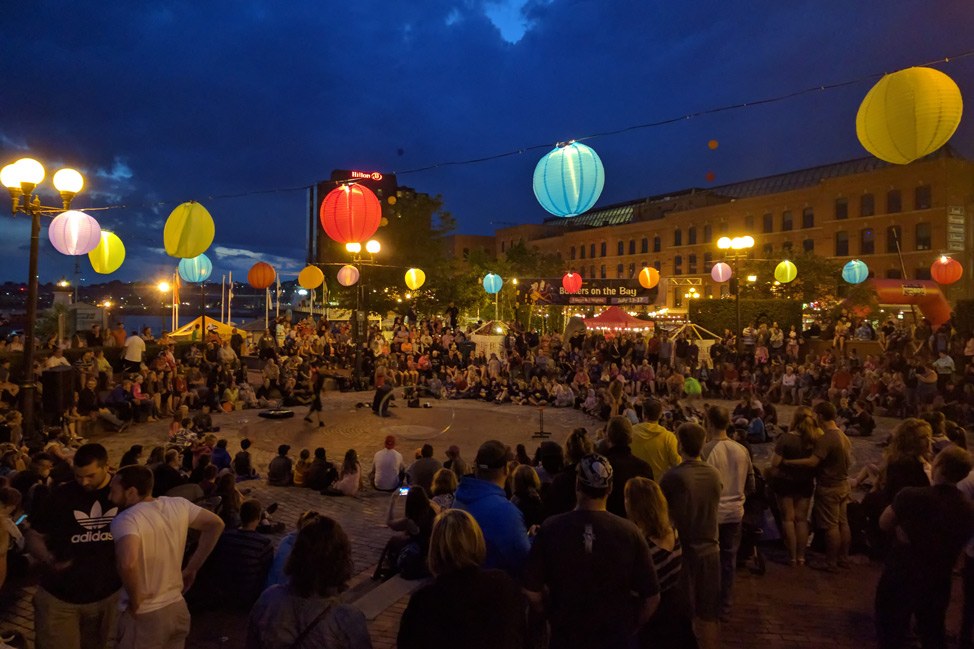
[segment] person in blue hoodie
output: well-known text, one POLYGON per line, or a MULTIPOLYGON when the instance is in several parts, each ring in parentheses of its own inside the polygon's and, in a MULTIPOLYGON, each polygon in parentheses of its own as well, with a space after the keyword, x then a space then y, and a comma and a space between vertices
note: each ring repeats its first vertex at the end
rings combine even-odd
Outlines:
POLYGON ((456 491, 454 507, 465 510, 471 514, 482 529, 486 544, 486 560, 483 568, 503 570, 516 578, 520 576, 530 549, 530 542, 521 511, 507 499, 504 488, 509 472, 509 462, 514 458, 509 448, 497 440, 490 440, 481 444, 474 462, 475 475, 462 478, 456 491))

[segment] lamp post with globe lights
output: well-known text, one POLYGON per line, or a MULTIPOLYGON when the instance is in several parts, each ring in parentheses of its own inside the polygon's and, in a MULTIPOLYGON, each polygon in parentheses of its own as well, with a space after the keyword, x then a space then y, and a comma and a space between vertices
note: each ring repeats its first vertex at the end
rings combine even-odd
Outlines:
POLYGON ((42 205, 40 196, 35 192, 46 176, 42 163, 30 158, 23 158, 0 169, 0 184, 7 188, 11 199, 12 214, 23 214, 31 218, 31 233, 29 255, 27 309, 24 339, 22 397, 23 431, 26 438, 31 440, 34 432, 35 378, 33 374, 34 351, 35 347, 34 332, 37 317, 39 236, 41 227, 41 216, 56 215, 69 210, 72 200, 84 187, 84 179, 78 171, 68 168, 61 169, 54 174, 52 180, 54 187, 60 194, 62 207, 55 207, 42 205))
MULTIPOLYGON (((356 287, 356 307, 353 322, 353 339, 355 347, 354 370, 353 379, 357 386, 362 380, 363 345, 368 342, 366 336, 368 329, 367 304, 365 275, 363 271, 356 287)), ((362 266, 372 266, 376 264, 375 257, 382 249, 380 242, 374 239, 370 239, 363 245, 359 242, 349 242, 345 244, 346 251, 352 255, 353 263, 362 266)))
POLYGON ((748 236, 740 237, 721 237, 717 242, 717 247, 724 252, 725 259, 731 261, 733 266, 733 274, 731 287, 735 295, 736 319, 736 351, 739 359, 742 352, 742 340, 741 336, 742 330, 740 295, 740 285, 738 273, 738 265, 739 261, 746 258, 755 244, 753 237, 748 236))

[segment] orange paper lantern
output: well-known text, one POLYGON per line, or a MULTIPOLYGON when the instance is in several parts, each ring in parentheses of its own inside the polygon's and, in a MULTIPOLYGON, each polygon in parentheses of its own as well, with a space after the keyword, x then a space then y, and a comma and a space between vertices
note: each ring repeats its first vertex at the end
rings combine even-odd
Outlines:
POLYGON ((960 280, 963 275, 963 268, 961 263, 950 257, 942 256, 931 264, 931 277, 938 283, 942 285, 950 285, 960 280))
POLYGON ((276 273, 273 267, 265 262, 257 262, 250 269, 247 276, 248 282, 253 288, 261 290, 267 288, 273 284, 276 277, 276 273))

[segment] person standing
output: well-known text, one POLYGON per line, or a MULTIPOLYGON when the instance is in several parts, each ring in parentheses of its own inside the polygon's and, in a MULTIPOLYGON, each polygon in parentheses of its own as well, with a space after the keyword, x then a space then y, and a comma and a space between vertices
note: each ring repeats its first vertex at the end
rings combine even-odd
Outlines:
POLYGON ((730 416, 726 408, 712 405, 706 412, 707 441, 702 451, 702 458, 717 470, 721 477, 722 489, 718 513, 718 527, 721 569, 720 580, 721 618, 728 616, 732 605, 733 584, 742 532, 742 522, 746 495, 754 491, 755 477, 749 453, 744 446, 728 437, 727 430, 730 423, 730 416))
POLYGON ((650 399, 643 402, 643 422, 634 426, 632 430, 632 454, 650 465, 654 478, 658 479, 670 469, 681 463, 676 436, 658 423, 663 411, 661 402, 655 399, 650 399))
POLYGON ((31 527, 25 534, 27 551, 45 567, 34 600, 36 649, 99 649, 106 646, 115 631, 119 593, 122 584, 115 566, 115 549, 109 527, 118 510, 109 497, 110 476, 107 450, 99 444, 85 444, 76 451, 73 462, 74 480, 57 487, 45 505, 31 512, 31 527))
POLYGON ((123 587, 116 645, 118 649, 170 648, 179 649, 183 648, 190 628, 190 615, 182 594, 192 586, 199 570, 216 545, 225 526, 219 517, 183 498, 152 497, 153 475, 146 466, 134 465, 121 468, 110 483, 111 499, 121 510, 110 524, 116 548, 116 560, 123 587), (197 547, 182 569, 187 535, 190 528, 201 532, 197 547))
POLYGON ((653 479, 654 475, 650 465, 632 453, 631 446, 633 437, 632 426, 629 420, 622 416, 615 416, 609 419, 606 429, 606 439, 609 445, 604 454, 611 464, 613 473, 616 478, 618 487, 611 492, 608 497, 607 507, 608 511, 625 519, 626 515, 623 490, 629 479, 637 477, 653 479))
POLYGON ((309 407, 309 411, 304 419, 305 422, 312 423, 312 413, 316 416, 319 428, 324 427, 324 423, 321 418, 321 414, 323 410, 322 395, 324 391, 324 385, 325 377, 320 367, 313 383, 312 393, 312 401, 309 407))
POLYGON ((139 372, 146 348, 145 342, 137 332, 132 331, 130 336, 124 340, 123 365, 123 371, 131 373, 139 372))
POLYGON ((693 611, 695 632, 700 645, 705 649, 716 649, 718 645, 718 620, 720 605, 720 551, 718 527, 718 512, 722 491, 720 472, 702 459, 701 454, 706 438, 706 430, 697 424, 685 423, 678 428, 677 435, 683 462, 662 476, 660 486, 668 502, 671 517, 680 536, 683 552, 682 578, 693 611))

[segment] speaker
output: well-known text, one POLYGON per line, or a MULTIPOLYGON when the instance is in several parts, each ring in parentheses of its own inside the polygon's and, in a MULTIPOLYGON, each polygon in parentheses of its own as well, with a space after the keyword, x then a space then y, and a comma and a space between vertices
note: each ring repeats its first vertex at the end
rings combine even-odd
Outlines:
POLYGON ((70 408, 73 402, 76 377, 75 367, 62 366, 45 370, 41 375, 41 382, 43 394, 42 404, 45 414, 61 415, 70 408))

